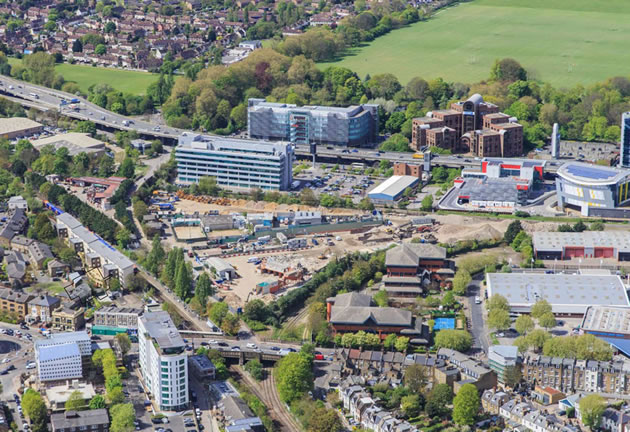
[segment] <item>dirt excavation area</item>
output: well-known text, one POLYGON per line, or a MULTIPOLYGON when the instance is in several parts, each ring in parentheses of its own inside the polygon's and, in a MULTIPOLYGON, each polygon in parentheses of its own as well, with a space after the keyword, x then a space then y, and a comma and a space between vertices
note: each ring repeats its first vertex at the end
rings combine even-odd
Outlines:
POLYGON ((311 275, 326 265, 332 259, 343 256, 348 253, 358 252, 373 252, 384 245, 367 246, 357 239, 357 234, 339 233, 340 241, 332 236, 328 237, 334 240, 334 246, 327 246, 325 237, 319 238, 319 245, 303 250, 294 251, 288 250, 280 252, 276 251, 268 253, 258 251, 253 254, 229 257, 225 256, 220 257, 234 267, 239 277, 221 285, 224 287, 218 293, 229 304, 234 307, 242 307, 248 300, 261 299, 267 303, 299 286, 306 280, 310 279, 311 275), (287 282, 280 290, 272 294, 257 291, 257 285, 266 283, 271 284, 282 279, 276 274, 261 272, 263 265, 267 267, 272 267, 276 269, 304 269, 303 280, 287 282), (262 262, 258 265, 253 262, 252 257, 258 257, 262 262))
MULTIPOLYGON (((440 223, 433 232, 439 243, 449 244, 453 244, 461 240, 497 240, 502 238, 509 225, 514 219, 485 219, 477 217, 470 217, 462 215, 436 215, 435 219, 440 223)), ((529 233, 545 231, 556 231, 559 224, 552 222, 530 221, 521 219, 521 224, 524 230, 529 233)))
POLYGON ((349 216, 363 214, 364 212, 360 210, 350 209, 330 209, 323 207, 314 207, 303 205, 291 204, 280 204, 271 202, 236 199, 230 200, 230 206, 199 202, 185 199, 181 199, 173 204, 177 213, 190 214, 197 212, 201 214, 211 211, 217 211, 221 214, 228 214, 236 212, 245 213, 250 213, 304 211, 320 211, 323 215, 342 216, 349 216))

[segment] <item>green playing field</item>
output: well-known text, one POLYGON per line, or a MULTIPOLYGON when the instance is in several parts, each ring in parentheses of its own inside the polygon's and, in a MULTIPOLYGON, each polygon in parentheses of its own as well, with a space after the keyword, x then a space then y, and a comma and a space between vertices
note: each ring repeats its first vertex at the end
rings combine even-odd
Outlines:
POLYGON ((630 51, 627 46, 630 32, 630 0, 475 0, 439 11, 433 18, 391 32, 362 47, 352 50, 340 61, 320 64, 321 69, 331 65, 345 66, 358 73, 360 77, 388 72, 395 74, 403 85, 416 75, 428 79, 441 77, 449 81, 472 83, 487 78, 495 59, 509 57, 516 59, 527 69, 531 77, 559 86, 571 86, 578 83, 588 84, 614 76, 630 76, 630 51))

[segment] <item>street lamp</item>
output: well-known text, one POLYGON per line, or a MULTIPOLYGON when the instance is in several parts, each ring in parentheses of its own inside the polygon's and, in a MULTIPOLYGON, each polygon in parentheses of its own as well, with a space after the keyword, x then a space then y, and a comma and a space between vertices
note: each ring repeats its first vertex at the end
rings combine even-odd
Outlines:
POLYGON ((579 258, 579 270, 581 270, 581 268, 582 258, 579 258))
POLYGON ((556 268, 557 258, 554 258, 554 267, 553 269, 555 275, 556 268))

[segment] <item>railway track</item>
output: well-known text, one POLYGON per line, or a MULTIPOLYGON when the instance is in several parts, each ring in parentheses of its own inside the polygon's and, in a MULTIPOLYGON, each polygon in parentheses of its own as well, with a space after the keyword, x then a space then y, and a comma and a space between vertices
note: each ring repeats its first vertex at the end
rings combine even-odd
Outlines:
POLYGON ((276 390, 275 381, 270 370, 267 370, 267 377, 261 383, 257 382, 252 378, 239 366, 234 365, 231 368, 233 372, 237 373, 250 390, 263 402, 268 409, 271 418, 279 425, 282 432, 297 432, 303 429, 293 417, 279 397, 276 390))

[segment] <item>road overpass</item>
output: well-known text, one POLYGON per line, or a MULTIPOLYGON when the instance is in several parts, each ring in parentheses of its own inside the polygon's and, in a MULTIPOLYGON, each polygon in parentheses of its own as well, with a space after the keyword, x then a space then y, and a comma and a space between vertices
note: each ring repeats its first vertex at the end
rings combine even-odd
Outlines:
MULTIPOLYGON (((120 130, 135 131, 141 136, 147 138, 158 138, 164 140, 168 144, 175 144, 178 138, 182 133, 190 131, 156 124, 127 117, 107 110, 79 96, 65 92, 13 79, 6 76, 0 75, 0 93, 10 100, 29 108, 34 108, 45 111, 53 109, 58 111, 65 116, 79 120, 88 120, 109 131, 120 130), (80 102, 71 105, 66 103, 74 99, 80 102)), ((413 153, 383 152, 372 149, 353 148, 349 149, 323 145, 318 145, 317 152, 317 160, 322 162, 341 163, 361 162, 367 164, 373 164, 385 160, 392 162, 423 162, 413 158, 413 153)), ((432 155, 431 165, 455 168, 479 168, 481 163, 480 158, 446 155, 432 155)), ((297 146, 295 152, 298 157, 306 159, 313 158, 307 146, 297 146)), ((555 161, 549 161, 546 170, 553 174, 563 162, 555 161)))

